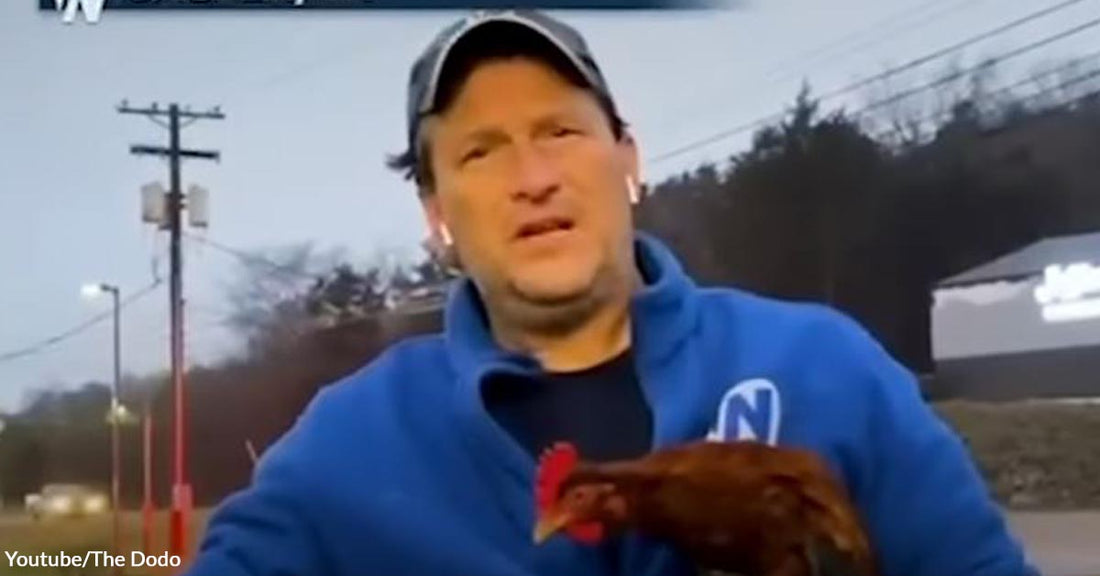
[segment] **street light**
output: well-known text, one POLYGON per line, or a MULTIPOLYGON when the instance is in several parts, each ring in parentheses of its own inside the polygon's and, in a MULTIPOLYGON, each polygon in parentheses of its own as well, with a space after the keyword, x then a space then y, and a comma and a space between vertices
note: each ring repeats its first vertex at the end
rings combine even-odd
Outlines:
POLYGON ((106 293, 111 295, 113 307, 113 344, 114 374, 110 408, 106 419, 111 427, 112 458, 111 469, 111 480, 114 554, 121 553, 120 494, 120 443, 119 426, 122 420, 127 416, 125 408, 120 403, 121 360, 120 355, 120 292, 119 287, 103 283, 84 284, 81 291, 85 298, 92 299, 106 293))

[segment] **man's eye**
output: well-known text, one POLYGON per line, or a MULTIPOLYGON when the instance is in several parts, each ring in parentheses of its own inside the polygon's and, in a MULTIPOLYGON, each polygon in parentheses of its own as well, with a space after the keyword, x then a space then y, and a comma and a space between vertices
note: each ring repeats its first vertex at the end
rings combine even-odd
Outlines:
POLYGON ((556 127, 551 131, 551 135, 556 138, 561 137, 572 135, 577 133, 577 131, 571 128, 565 127, 556 127))
POLYGON ((488 153, 487 149, 482 147, 478 147, 470 150, 461 156, 461 162, 464 163, 475 160, 485 157, 488 153))

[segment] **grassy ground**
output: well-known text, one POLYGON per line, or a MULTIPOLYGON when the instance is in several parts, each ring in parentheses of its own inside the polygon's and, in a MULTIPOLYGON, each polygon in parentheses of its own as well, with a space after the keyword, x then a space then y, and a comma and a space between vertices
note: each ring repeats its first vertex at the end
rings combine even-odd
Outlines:
MULTIPOLYGON (((1018 510, 1053 510, 1100 509, 1100 426, 1100 405, 1085 406, 1046 403, 983 404, 952 402, 935 405, 936 409, 965 439, 997 497, 1007 507, 1018 510)), ((57 573, 72 576, 107 576, 110 570, 75 572, 9 568, 2 552, 14 550, 25 554, 66 552, 72 554, 90 550, 110 550, 111 517, 69 521, 32 522, 22 516, 0 515, 0 576, 52 576, 57 573)), ((141 549, 141 515, 135 512, 124 515, 124 550, 141 549)), ((167 515, 162 512, 156 516, 152 552, 158 554, 166 551, 167 515)), ((200 510, 192 523, 189 550, 194 550, 205 524, 207 513, 200 510)), ((170 570, 139 569, 127 572, 126 576, 169 576, 170 570)), ((1042 523, 1030 528, 1036 540, 1052 530, 1042 523)))
POLYGON ((1054 510, 1073 509, 1100 509, 1100 404, 1083 405, 1043 402, 1023 402, 1007 404, 987 404, 952 402, 938 405, 937 409, 967 442, 973 455, 998 499, 1009 508, 1054 510))
MULTIPOLYGON (((63 551, 70 555, 91 551, 111 551, 112 524, 110 515, 95 518, 33 522, 22 514, 0 515, 0 576, 52 576, 57 573, 69 576, 106 576, 112 573, 110 569, 91 569, 65 572, 59 569, 10 568, 6 557, 1 553, 15 551, 28 555, 42 553, 54 554, 63 551)), ((129 512, 123 515, 123 552, 129 563, 131 550, 141 550, 141 513, 129 512)), ((160 555, 167 550, 167 537, 168 515, 164 511, 155 515, 152 545, 148 553, 160 555)), ((193 551, 204 528, 208 513, 204 509, 196 512, 191 526, 188 549, 193 551)), ((125 571, 125 576, 166 576, 171 573, 171 569, 158 569, 140 568, 125 571)))

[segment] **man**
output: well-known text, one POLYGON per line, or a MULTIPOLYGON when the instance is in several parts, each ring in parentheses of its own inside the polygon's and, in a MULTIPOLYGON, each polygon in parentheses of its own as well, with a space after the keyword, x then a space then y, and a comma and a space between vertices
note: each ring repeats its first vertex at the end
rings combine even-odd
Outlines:
POLYGON ((629 537, 609 546, 585 547, 562 538, 537 547, 532 542, 534 457, 554 440, 572 440, 588 458, 624 458, 706 436, 717 441, 748 438, 813 447, 839 470, 864 515, 887 576, 1020 576, 1033 573, 959 442, 922 402, 914 379, 852 321, 822 307, 777 302, 732 290, 697 288, 661 242, 632 230, 631 203, 638 201, 639 154, 592 56, 576 31, 539 13, 492 12, 467 19, 444 31, 415 64, 409 85, 408 150, 391 163, 415 179, 434 239, 466 275, 453 289, 446 308, 444 334, 399 343, 358 373, 322 391, 295 425, 262 459, 251 487, 227 499, 214 516, 190 575, 199 576, 477 575, 677 576, 691 573, 682 559, 660 544, 629 537))

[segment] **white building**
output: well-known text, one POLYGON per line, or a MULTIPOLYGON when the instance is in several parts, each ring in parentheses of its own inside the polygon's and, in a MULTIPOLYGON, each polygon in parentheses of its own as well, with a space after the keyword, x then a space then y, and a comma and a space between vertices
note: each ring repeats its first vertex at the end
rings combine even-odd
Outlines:
POLYGON ((1030 397, 1100 396, 1100 233, 1046 239, 940 282, 935 288, 932 315, 932 348, 937 372, 927 388, 930 397, 959 396, 991 399, 1030 397))

